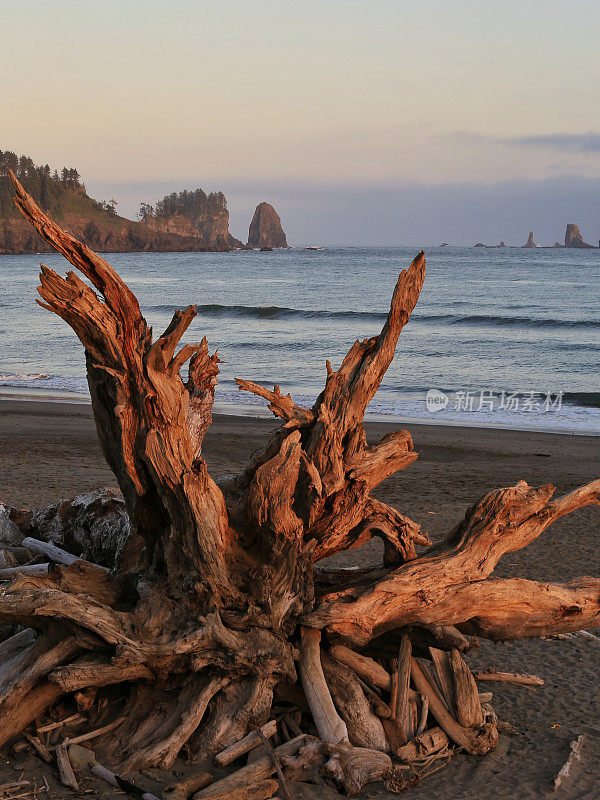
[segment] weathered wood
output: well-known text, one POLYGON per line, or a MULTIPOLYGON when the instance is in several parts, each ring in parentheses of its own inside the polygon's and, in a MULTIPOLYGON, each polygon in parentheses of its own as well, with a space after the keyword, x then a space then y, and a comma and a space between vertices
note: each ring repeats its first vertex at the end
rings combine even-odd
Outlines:
POLYGON ((135 794, 143 800, 160 800, 158 797, 150 792, 146 792, 142 790, 129 781, 121 777, 110 770, 103 765, 95 762, 91 768, 91 772, 96 776, 101 778, 111 785, 122 791, 135 794))
POLYGON ((476 683, 472 674, 455 648, 450 653, 449 665, 454 681, 454 695, 458 722, 465 727, 472 727, 483 723, 484 719, 476 683))
MULTIPOLYGON (((275 767, 269 755, 262 756, 252 763, 213 783, 209 786, 194 794, 194 800, 203 800, 241 788, 248 787, 265 780, 275 773, 275 767)), ((292 755, 299 752, 301 745, 309 738, 303 735, 281 745, 274 749, 278 757, 292 755)), ((274 781, 274 787, 273 794, 277 790, 278 782, 274 781)))
POLYGON ((348 745, 329 746, 330 756, 323 769, 325 775, 330 779, 349 796, 359 795, 366 784, 384 779, 391 772, 392 764, 389 756, 379 751, 353 747, 348 745))
POLYGON ((86 721, 86 717, 79 713, 77 713, 61 719, 36 728, 36 734, 46 733, 61 727, 67 724, 73 726, 80 724, 86 721))
POLYGON ((532 686, 540 686, 544 685, 545 681, 537 675, 522 674, 511 672, 500 672, 490 667, 485 671, 476 671, 473 675, 474 679, 480 681, 486 681, 501 682, 532 686))
POLYGON ((281 762, 285 772, 286 778, 291 781, 301 781, 316 784, 323 783, 322 768, 327 757, 327 745, 318 739, 308 739, 301 747, 298 753, 293 756, 281 756, 281 762))
POLYGON ((79 787, 68 755, 67 744, 59 744, 56 749, 56 757, 60 780, 62 784, 79 792, 79 787))
POLYGON ((440 726, 455 743, 462 747, 469 753, 473 755, 483 755, 495 746, 498 735, 495 726, 488 724, 484 724, 477 730, 463 727, 453 718, 426 679, 415 659, 411 661, 411 676, 419 692, 428 698, 430 710, 440 726))
POLYGON ((377 662, 373 659, 355 652, 342 645, 334 645, 330 651, 332 656, 341 663, 349 667, 363 680, 368 684, 382 689, 388 692, 391 691, 391 678, 389 673, 377 662))
POLYGON ((35 575, 35 576, 47 574, 49 567, 47 563, 42 563, 40 564, 27 564, 6 568, 0 569, 0 580, 6 580, 18 575, 31 576, 35 575))
POLYGON ((213 775, 205 770, 183 780, 171 783, 164 787, 162 791, 163 800, 187 800, 195 793, 213 783, 214 779, 213 775))
POLYGON ((449 738, 445 731, 439 727, 435 727, 421 733, 411 741, 398 750, 395 754, 400 761, 404 763, 409 763, 426 758, 431 755, 441 750, 449 744, 449 738))
POLYGON ((429 652, 434 665, 432 673, 449 710, 455 711, 455 691, 453 678, 450 663, 450 658, 448 653, 437 648, 430 647, 429 652))
POLYGON ((356 677, 360 685, 371 704, 375 713, 379 718, 392 719, 393 716, 390 708, 380 697, 376 692, 357 676, 356 677))
POLYGON ((39 737, 30 735, 26 733, 24 733, 25 738, 33 748, 37 754, 41 759, 47 763, 51 763, 52 757, 46 747, 42 742, 39 737))
MULTIPOLYGON (((31 537, 25 537, 22 545, 32 552, 44 556, 57 563, 69 566, 83 559, 70 553, 50 542, 44 542, 31 537)), ((106 568, 99 565, 93 565, 98 569, 105 570, 106 568)))
POLYGON ((388 751, 388 745, 381 721, 375 714, 360 685, 356 676, 350 668, 340 663, 323 653, 322 660, 325 678, 338 711, 346 724, 349 740, 354 746, 384 751, 388 751))
POLYGON ((212 795, 213 800, 267 800, 274 797, 275 793, 278 789, 278 784, 277 780, 267 779, 260 782, 234 788, 218 794, 212 795))
POLYGON ((336 744, 342 741, 348 741, 348 731, 345 723, 337 713, 322 669, 320 643, 321 635, 319 630, 301 627, 301 652, 299 668, 302 684, 320 738, 324 741, 336 744))
POLYGON ((522 481, 515 486, 490 492, 469 510, 459 529, 449 541, 420 558, 408 561, 371 586, 353 593, 353 603, 334 594, 324 596, 316 610, 307 617, 307 624, 322 628, 352 644, 360 646, 389 629, 413 624, 417 618, 426 625, 447 624, 458 626, 463 633, 472 633, 497 641, 544 636, 552 632, 569 631, 597 625, 600 618, 600 579, 584 578, 564 585, 543 583, 517 578, 502 579, 489 577, 503 554, 521 549, 537 538, 550 524, 562 516, 587 505, 598 505, 600 497, 600 479, 557 499, 552 499, 554 486, 532 488, 522 481))
POLYGON ((563 778, 570 776, 570 770, 575 761, 580 760, 584 741, 584 735, 582 734, 575 740, 571 741, 570 746, 570 751, 569 756, 557 775, 554 780, 554 792, 558 789, 562 782, 563 778))
POLYGON ((409 705, 409 696, 411 669, 412 648, 409 636, 405 634, 402 639, 397 662, 397 676, 398 688, 395 712, 395 719, 398 726, 404 735, 405 743, 411 739, 413 734, 412 715, 409 705))
POLYGON ((102 727, 74 737, 69 737, 69 744, 75 745, 86 741, 90 741, 106 734, 118 727, 123 721, 123 717, 119 717, 118 719, 102 727))
MULTIPOLYGON (((444 706, 450 711, 451 715, 455 716, 455 705, 453 700, 451 704, 449 704, 440 684, 435 666, 427 659, 416 657, 416 660, 425 678, 444 706)), ((452 685, 452 699, 454 696, 454 689, 452 685)))
MULTIPOLYGON (((215 756, 214 761, 218 766, 223 767, 228 765, 260 744, 260 738, 257 731, 253 731, 240 740, 229 746, 215 756)), ((272 737, 277 731, 277 720, 270 720, 259 729, 266 738, 272 737)))
POLYGON ((292 800, 292 797, 288 788, 286 779, 283 773, 279 759, 271 744, 260 729, 257 729, 257 733, 264 747, 267 751, 275 768, 277 778, 279 785, 279 789, 284 800, 292 800))
POLYGON ((417 728, 415 734, 417 738, 425 732, 427 725, 428 714, 429 708, 429 701, 426 695, 421 694, 420 696, 421 704, 417 728))

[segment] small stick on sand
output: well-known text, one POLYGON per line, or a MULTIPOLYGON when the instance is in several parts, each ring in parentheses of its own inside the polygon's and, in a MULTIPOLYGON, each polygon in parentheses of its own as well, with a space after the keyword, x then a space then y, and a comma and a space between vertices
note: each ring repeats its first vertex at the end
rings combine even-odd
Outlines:
MULTIPOLYGON (((26 537, 23 541, 23 546, 33 553, 47 557, 52 561, 66 566, 70 566, 79 561, 89 562, 68 552, 51 542, 46 542, 30 537, 26 537)), ((97 564, 91 564, 99 570, 108 571, 107 568, 97 564)))
POLYGON ((474 678, 479 681, 493 681, 532 686, 541 686, 546 682, 538 676, 534 675, 522 674, 510 672, 500 672, 490 667, 487 671, 478 671, 473 673, 474 678))
POLYGON ((48 563, 43 563, 41 564, 29 564, 7 568, 0 569, 0 580, 6 580, 20 574, 23 575, 29 575, 33 576, 37 575, 48 574, 48 563))
POLYGON ((590 640, 597 641, 595 642, 600 642, 600 636, 597 635, 590 632, 586 630, 581 630, 577 632, 577 635, 583 638, 590 640))
POLYGON ((293 799, 287 785, 287 782, 283 773, 279 759, 271 744, 265 736, 259 727, 256 732, 265 748, 270 756, 279 781, 281 793, 285 800, 293 800, 293 799))
POLYGON ((581 759, 581 755, 584 739, 584 735, 582 734, 575 740, 571 741, 570 746, 570 753, 567 760, 560 770, 554 780, 554 792, 558 789, 564 777, 569 777, 572 764, 576 761, 581 759))
POLYGON ((30 782, 26 780, 20 781, 11 782, 0 785, 0 793, 8 791, 30 785, 30 782))
POLYGON ((70 716, 52 723, 47 724, 36 729, 36 733, 39 734, 54 730, 66 724, 72 724, 74 725, 82 723, 86 721, 86 717, 79 713, 77 713, 70 716))
POLYGON ((78 744, 82 742, 90 740, 110 731, 118 726, 123 721, 124 717, 120 717, 108 725, 75 737, 68 739, 69 744, 78 744))
POLYGON ((96 776, 101 778, 111 785, 128 793, 132 793, 145 800, 160 800, 156 796, 149 792, 145 792, 141 788, 122 778, 96 762, 91 768, 91 772, 96 776))

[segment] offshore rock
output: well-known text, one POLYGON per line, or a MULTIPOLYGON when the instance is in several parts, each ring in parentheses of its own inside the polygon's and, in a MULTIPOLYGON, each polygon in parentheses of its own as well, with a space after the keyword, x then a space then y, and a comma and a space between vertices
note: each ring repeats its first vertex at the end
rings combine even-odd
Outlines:
POLYGON ((591 249, 593 246, 584 242, 578 226, 577 224, 567 224, 565 235, 565 242, 564 246, 568 248, 591 249))
POLYGON ((261 202, 256 208, 254 215, 249 228, 248 242, 248 246, 254 248, 288 248, 286 237, 282 227, 280 218, 276 211, 269 203, 261 202))
POLYGON ((534 238, 533 231, 530 231, 528 239, 526 243, 521 247, 526 248, 533 248, 537 246, 534 240, 534 238))

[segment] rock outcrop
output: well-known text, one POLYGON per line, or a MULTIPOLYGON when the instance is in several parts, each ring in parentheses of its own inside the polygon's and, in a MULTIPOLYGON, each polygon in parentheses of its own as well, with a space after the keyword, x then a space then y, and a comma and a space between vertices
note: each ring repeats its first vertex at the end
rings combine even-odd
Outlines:
POLYGON ((537 246, 534 240, 534 236, 533 231, 530 231, 528 239, 526 243, 521 247, 526 248, 533 248, 537 247, 537 246))
POLYGON ((565 235, 565 242, 564 247, 569 248, 590 249, 594 246, 584 242, 581 233, 577 224, 567 224, 565 235))
MULTIPOLYGON (((134 222, 121 217, 116 217, 106 221, 100 218, 80 217, 69 213, 61 219, 61 223, 73 235, 95 251, 106 252, 181 252, 228 251, 236 246, 237 239, 230 243, 230 238, 218 237, 208 242, 198 235, 182 235, 152 228, 141 222, 134 222)), ((25 221, 10 219, 4 220, 0 219, 0 254, 51 253, 51 248, 25 221)))
POLYGON ((208 248, 212 250, 226 250, 235 247, 243 247, 243 243, 232 236, 229 232, 229 211, 224 211, 222 215, 188 218, 182 215, 177 215, 161 220, 151 219, 147 223, 149 229, 165 233, 170 236, 174 235, 186 239, 192 238, 200 241, 208 248))
POLYGON ((269 203, 261 202, 256 208, 254 215, 249 227, 248 246, 254 248, 288 248, 286 237, 282 227, 280 218, 276 211, 269 203))

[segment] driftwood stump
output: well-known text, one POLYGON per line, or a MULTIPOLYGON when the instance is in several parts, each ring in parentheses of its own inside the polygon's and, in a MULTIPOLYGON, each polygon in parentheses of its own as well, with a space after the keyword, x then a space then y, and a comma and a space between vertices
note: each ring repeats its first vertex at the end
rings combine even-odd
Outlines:
MULTIPOLYGON (((299 770, 321 758, 323 771, 348 791, 389 771, 389 754, 411 761, 454 743, 474 754, 485 754, 496 742, 495 716, 481 700, 458 651, 468 648, 470 634, 497 640, 544 636, 600 625, 600 578, 582 578, 566 585, 491 577, 502 554, 524 548, 560 516, 600 500, 600 479, 555 500, 553 486, 531 487, 524 482, 490 492, 477 502, 443 544, 433 545, 417 523, 370 495, 377 485, 418 458, 407 430, 388 434, 376 445, 368 446, 362 419, 394 355, 398 339, 418 299, 426 271, 423 251, 399 277, 382 333, 354 344, 336 371, 327 361, 326 385, 312 408, 299 407, 290 396, 241 379, 238 387, 267 399, 271 411, 283 421, 262 452, 241 474, 218 485, 209 475, 201 453, 219 371, 217 354, 210 355, 207 342, 176 348, 196 314, 194 306, 176 312, 165 332, 155 340, 133 293, 108 263, 49 220, 14 178, 17 205, 39 233, 84 275, 94 288, 70 271, 64 278, 42 265, 39 303, 69 323, 85 348, 88 381, 100 444, 124 497, 132 529, 111 570, 82 560, 52 565, 44 575, 16 571, 0 584, 0 622, 27 628, 1 644, 0 745, 20 733, 63 695, 87 692, 91 700, 107 686, 118 687, 126 699, 103 747, 112 764, 130 768, 169 767, 183 748, 192 763, 218 753, 269 721, 274 701, 301 711, 286 729, 297 737, 282 746, 281 760, 299 770), (377 570, 316 570, 317 563, 339 552, 358 547, 374 535, 384 540, 384 561, 377 570), (189 359, 187 381, 179 372, 189 359)), ((264 756, 265 778, 273 773, 264 756)))

